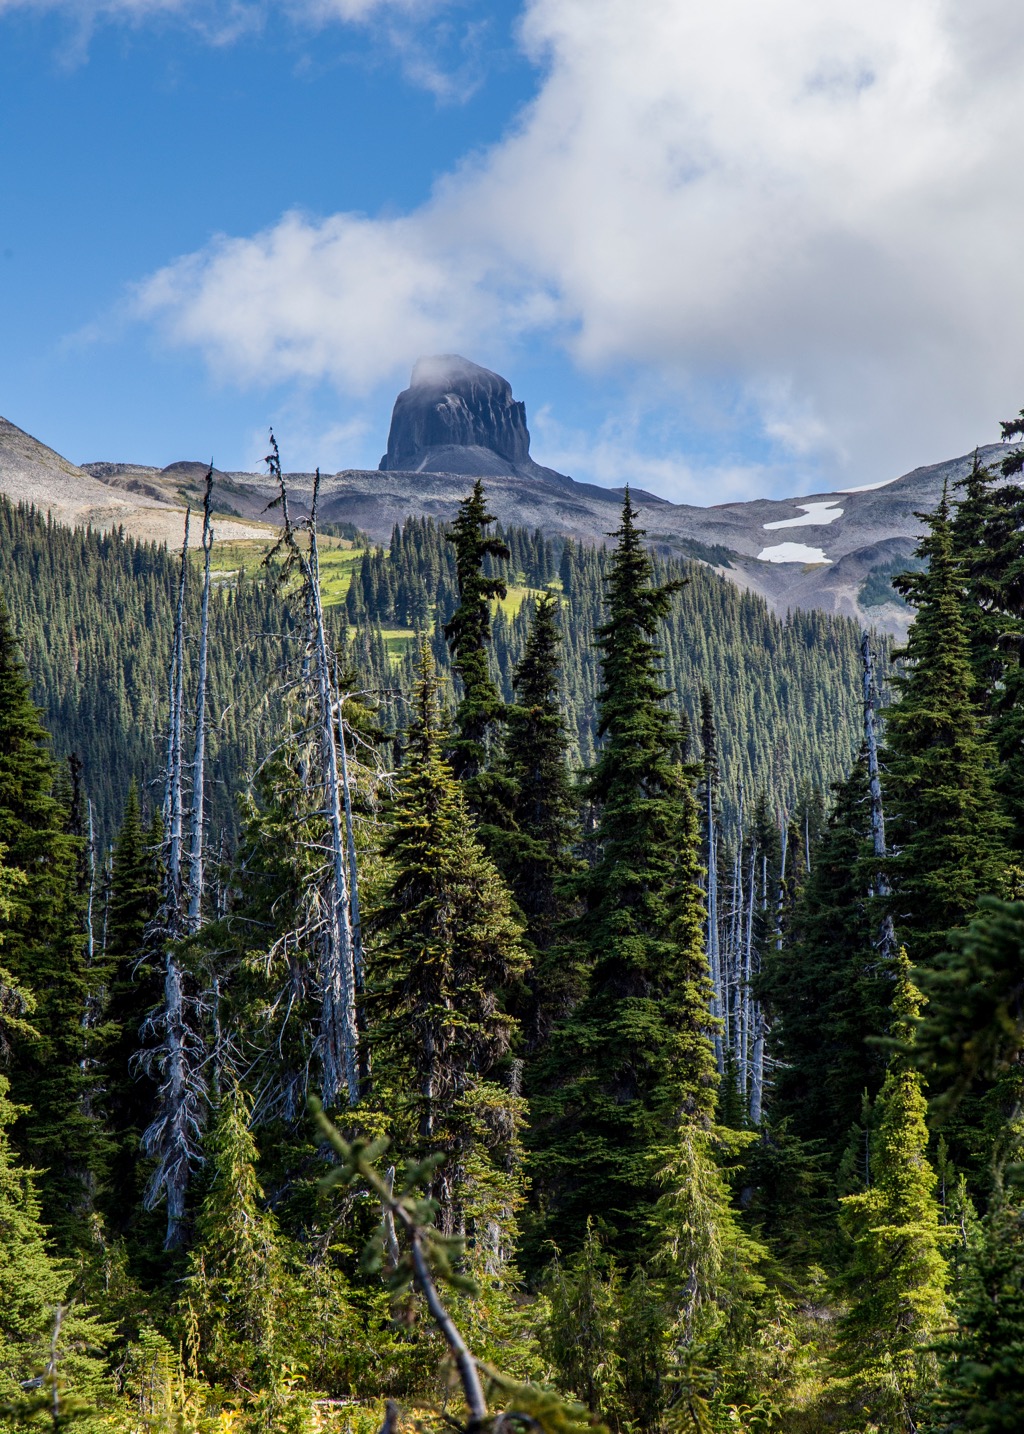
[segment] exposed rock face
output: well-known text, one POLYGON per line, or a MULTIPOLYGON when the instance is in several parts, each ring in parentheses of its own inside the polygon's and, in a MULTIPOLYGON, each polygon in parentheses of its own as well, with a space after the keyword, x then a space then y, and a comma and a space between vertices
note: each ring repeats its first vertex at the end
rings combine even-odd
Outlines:
POLYGON ((379 465, 381 471, 462 473, 477 476, 553 475, 532 462, 529 451, 530 441, 524 404, 514 399, 508 380, 456 354, 422 358, 414 366, 410 387, 400 393, 394 406, 387 451, 379 465))
MULTIPOLYGON (((450 523, 477 476, 486 480, 488 506, 500 521, 588 542, 605 543, 620 521, 621 491, 579 483, 531 460, 525 410, 503 377, 452 354, 417 362, 410 387, 396 401, 387 451, 378 471, 344 471, 322 477, 319 512, 325 522, 352 522, 378 542, 386 542, 394 525, 415 514, 450 523)), ((972 453, 867 488, 702 507, 667 502, 632 486, 631 493, 650 543, 660 554, 692 557, 711 564, 740 587, 758 593, 779 613, 795 608, 831 611, 904 635, 912 613, 887 586, 892 573, 911 556, 922 527, 918 513, 934 510, 946 485, 953 489, 972 467, 972 453)), ((111 462, 75 465, 0 418, 0 492, 50 511, 57 521, 109 528, 119 523, 136 537, 179 544, 184 503, 201 504, 206 463, 181 461, 162 468, 111 462)), ((266 538, 280 513, 267 507, 278 494, 267 474, 216 471, 213 480, 217 539, 266 538)), ((308 515, 314 483, 311 473, 287 474, 291 512, 297 520, 308 515)), ((982 462, 995 465, 1011 448, 996 444, 979 449, 982 462)))

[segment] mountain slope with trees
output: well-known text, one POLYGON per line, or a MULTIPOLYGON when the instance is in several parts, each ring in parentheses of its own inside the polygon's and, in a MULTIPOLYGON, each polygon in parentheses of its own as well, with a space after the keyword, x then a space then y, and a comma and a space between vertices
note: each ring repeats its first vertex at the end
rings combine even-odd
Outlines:
MULTIPOLYGON (((53 650, 105 658, 84 623, 113 597, 108 640, 127 643, 145 610, 166 627, 145 657, 153 726, 110 731, 78 761, 55 754, 6 610, 0 628, 0 1403, 0 1427, 281 1431, 459 1428, 466 1434, 650 1434, 841 1430, 852 1434, 933 1434, 1014 1428, 1024 1397, 1020 1152, 1024 934, 1015 751, 1020 642, 1016 534, 1024 529, 1024 490, 977 467, 927 522, 919 570, 902 582, 919 615, 889 691, 870 638, 820 616, 783 623, 706 572, 653 554, 628 491, 612 547, 603 553, 491 526, 484 488, 465 495, 452 535, 418 519, 357 559, 345 601, 325 607, 317 487, 307 518, 294 512, 274 448, 283 535, 258 575, 215 587, 209 563, 94 535, 59 533, 27 512, 5 511, 21 555, 9 587, 29 654, 53 650), (119 827, 108 870, 89 776, 108 753, 104 794, 119 827), (33 562, 38 583, 60 570, 86 577, 62 609, 24 579, 33 562), (207 716, 228 698, 245 740, 207 742, 207 716), (387 627, 407 601, 415 610, 399 652, 387 627), (235 809, 204 801, 222 780, 235 809)), ((51 660, 38 687, 133 709, 125 689, 51 660)))

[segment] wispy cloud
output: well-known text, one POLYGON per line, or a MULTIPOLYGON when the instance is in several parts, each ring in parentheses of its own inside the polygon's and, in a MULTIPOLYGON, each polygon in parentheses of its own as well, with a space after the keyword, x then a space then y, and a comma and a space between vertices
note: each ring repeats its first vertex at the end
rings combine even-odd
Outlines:
POLYGON ((472 52, 475 24, 463 24, 454 42, 446 33, 431 34, 430 26, 454 0, 0 0, 0 19, 15 12, 63 15, 68 23, 68 41, 63 58, 77 64, 87 60, 90 40, 101 23, 139 26, 158 21, 178 23, 211 45, 226 46, 260 31, 273 10, 284 15, 300 29, 322 30, 341 24, 371 29, 375 38, 397 58, 407 79, 447 102, 458 97, 466 87, 467 50, 472 52), (451 63, 442 63, 438 53, 441 48, 451 56, 451 63))
POLYGON ((983 440, 1024 395, 1024 275, 1019 258, 1024 192, 1011 178, 1024 170, 1024 10, 1016 1, 892 0, 723 0, 717 5, 640 5, 630 0, 529 0, 521 40, 542 71, 541 90, 503 141, 441 180, 428 204, 396 220, 347 213, 324 218, 289 214, 263 234, 222 239, 166 268, 139 287, 138 309, 174 342, 196 346, 220 374, 241 382, 325 377, 352 394, 395 379, 421 351, 480 348, 492 354, 531 336, 561 344, 581 368, 598 372, 642 369, 664 390, 683 393, 702 375, 753 413, 766 448, 819 462, 826 477, 870 480, 983 440))
POLYGON ((791 466, 778 467, 766 463, 735 461, 709 461, 684 457, 679 432, 667 438, 663 423, 651 424, 626 404, 623 412, 611 415, 591 431, 561 423, 547 405, 531 416, 532 451, 539 462, 578 479, 609 487, 620 487, 627 483, 675 502, 703 506, 755 498, 778 486, 789 493, 799 491, 803 474, 791 466))

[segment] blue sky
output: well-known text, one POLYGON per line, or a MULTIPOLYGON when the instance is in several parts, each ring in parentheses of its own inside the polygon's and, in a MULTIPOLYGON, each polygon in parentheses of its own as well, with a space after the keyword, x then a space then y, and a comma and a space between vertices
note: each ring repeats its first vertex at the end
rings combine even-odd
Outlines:
POLYGON ((213 456, 221 467, 253 466, 273 422, 289 466, 375 466, 385 443, 391 403, 420 352, 458 351, 504 372, 527 404, 536 457, 578 477, 615 485, 627 479, 680 500, 707 502, 876 481, 995 438, 998 421, 1024 404, 1024 279, 1019 259, 1024 200, 1004 176, 1022 172, 1024 20, 1012 0, 978 0, 968 17, 952 0, 907 0, 897 16, 880 0, 723 0, 714 9, 685 0, 527 0, 526 5, 370 0, 0 0, 0 302, 0 412, 72 458, 164 462, 213 456))

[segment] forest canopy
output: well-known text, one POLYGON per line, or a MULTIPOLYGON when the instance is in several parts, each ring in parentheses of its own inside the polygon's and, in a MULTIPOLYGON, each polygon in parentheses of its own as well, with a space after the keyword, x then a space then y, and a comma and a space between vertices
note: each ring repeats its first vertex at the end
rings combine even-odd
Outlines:
POLYGON ((282 535, 258 565, 220 561, 210 503, 189 517, 202 543, 177 555, 114 535, 70 531, 0 502, 0 1427, 207 1431, 637 1431, 997 1431, 1024 1427, 1024 1208, 1020 1057, 1024 1048, 1023 497, 1011 456, 1002 473, 976 468, 927 520, 915 563, 892 581, 916 614, 903 652, 820 612, 776 617, 698 562, 663 561, 651 550, 626 490, 619 527, 602 550, 496 527, 477 482, 450 527, 409 519, 385 548, 317 529, 316 513, 294 525, 275 447, 282 535))

